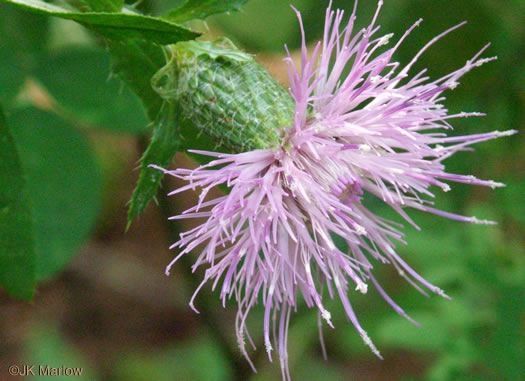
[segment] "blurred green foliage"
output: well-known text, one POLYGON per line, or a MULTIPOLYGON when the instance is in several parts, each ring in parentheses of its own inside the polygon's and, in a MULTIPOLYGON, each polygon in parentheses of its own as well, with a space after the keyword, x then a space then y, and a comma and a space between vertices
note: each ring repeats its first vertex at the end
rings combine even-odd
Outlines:
POLYGON ((94 157, 81 131, 73 128, 52 115, 35 109, 31 109, 11 113, 10 120, 14 137, 20 153, 22 167, 27 177, 27 185, 29 190, 29 199, 33 214, 36 258, 36 276, 38 280, 49 277, 64 267, 87 237, 95 221, 100 199, 100 174, 94 157))
POLYGON ((80 381, 95 381, 99 380, 91 365, 79 351, 61 335, 55 327, 44 324, 40 326, 35 327, 29 338, 26 349, 26 358, 29 364, 38 364, 35 368, 35 376, 31 379, 40 381, 45 380, 52 380, 66 381, 73 378, 80 381), (69 376, 65 374, 55 375, 48 375, 42 374, 36 369, 40 366, 53 368, 68 367, 77 368, 81 371, 80 375, 74 376, 69 376))
POLYGON ((146 132, 147 120, 143 108, 135 95, 117 79, 110 77, 110 60, 106 52, 99 49, 74 46, 64 48, 50 54, 46 59, 45 64, 39 66, 34 74, 60 104, 68 115, 82 123, 95 127, 100 126, 104 128, 123 132, 140 134, 146 132))
POLYGON ((173 379, 173 375, 176 375, 177 380, 184 381, 202 380, 213 381, 227 381, 232 379, 231 370, 219 347, 210 338, 202 337, 195 337, 188 343, 183 342, 176 346, 161 349, 158 353, 131 353, 122 357, 116 366, 116 378, 119 380, 142 381, 154 380, 159 381, 168 381, 173 379))
MULTIPOLYGON (((351 296, 359 318, 385 357, 400 362, 401 380, 519 380, 523 373, 524 353, 525 250, 524 245, 525 187, 523 157, 525 146, 522 134, 479 145, 474 153, 464 152, 445 162, 450 171, 503 181, 509 187, 494 191, 457 184, 452 192, 438 195, 437 203, 444 209, 499 221, 497 226, 469 226, 413 212, 422 231, 406 228, 408 246, 400 248, 401 254, 428 280, 442 286, 452 298, 451 302, 434 297, 425 299, 385 266, 377 266, 378 278, 388 292, 422 327, 414 326, 386 306, 377 293, 351 296)), ((92 230, 100 202, 100 169, 86 137, 95 129, 141 135, 147 132, 147 117, 136 95, 110 77, 109 56, 96 37, 53 35, 62 21, 25 13, 1 3, 0 12, 0 101, 7 109, 9 127, 20 157, 1 155, 2 187, 7 183, 14 188, 22 181, 27 182, 30 211, 25 211, 25 221, 14 221, 34 230, 34 258, 27 246, 28 269, 36 265, 36 278, 49 277, 63 267, 92 230), (28 79, 42 88, 57 102, 59 115, 29 107, 26 100, 28 79), (4 165, 9 158, 10 168, 22 167, 25 178, 12 179, 4 165)), ((427 67, 432 78, 458 68, 487 42, 493 42, 487 54, 499 56, 499 60, 469 73, 445 103, 451 111, 483 111, 489 115, 455 122, 456 134, 523 128, 525 97, 525 58, 523 54, 525 2, 490 0, 424 2, 417 0, 386 0, 379 20, 384 34, 393 31, 398 37, 420 16, 425 22, 412 33, 395 57, 406 63, 421 46, 443 30, 466 19, 470 23, 441 41, 424 54, 414 71, 427 67)), ((323 327, 329 359, 326 363, 320 355, 315 311, 302 311, 292 322, 290 334, 290 362, 293 379, 307 380, 389 379, 389 369, 371 354, 345 318, 341 307, 335 302, 330 305, 336 330, 323 327), (365 370, 356 364, 369 364, 365 370)), ((128 381, 152 379, 230 380, 232 371, 221 352, 209 338, 196 335, 181 343, 171 343, 146 353, 132 349, 118 356, 111 379, 128 381)), ((281 0, 250 0, 237 14, 213 16, 209 21, 250 52, 284 54, 283 43, 293 50, 300 45, 300 33, 295 13, 281 0)), ((75 347, 52 328, 44 327, 29 333, 28 356, 35 363, 66 363, 81 367, 86 361, 78 350, 71 359, 64 357, 75 347)), ((302 13, 308 40, 314 42, 321 39, 326 1, 298 0, 293 3, 302 13)), ((184 1, 144 0, 141 6, 159 15, 184 1)), ((357 27, 366 25, 375 11, 376 1, 359 3, 357 27)), ((262 363, 253 380, 280 379, 278 365, 262 363)), ((144 50, 139 41, 124 62, 131 63, 141 54, 151 54, 153 64, 143 72, 155 70, 159 52, 144 50)), ((15 295, 28 296, 34 277, 20 277, 15 295)), ((168 36, 154 21, 152 33, 162 41, 168 36)), ((353 1, 336 0, 333 5, 351 11, 353 1)), ((100 370, 91 365, 86 379, 94 380, 100 370)), ((251 322, 257 336, 260 323, 258 311, 251 322)), ((150 83, 129 72, 137 79, 135 90, 150 83)), ((376 212, 396 220, 387 209, 376 212)), ((6 135, 2 124, 1 144, 6 135)), ((112 62, 117 73, 119 62, 112 62)), ((15 207, 24 208, 18 200, 15 207)), ((0 225, 6 217, 0 214, 0 225)))
POLYGON ((0 101, 5 105, 15 96, 20 89, 28 72, 32 70, 37 64, 38 58, 45 46, 49 20, 44 17, 24 13, 19 11, 13 7, 0 3, 0 12, 3 21, 0 26, 0 101))
POLYGON ((0 266, 2 270, 0 274, 0 282, 7 291, 20 298, 28 299, 32 296, 35 284, 35 266, 36 258, 33 237, 33 227, 31 209, 28 204, 29 199, 19 155, 15 145, 12 133, 7 124, 2 110, 0 108, 0 177, 2 181, 0 185, 0 229, 1 233, 0 238, 0 266))

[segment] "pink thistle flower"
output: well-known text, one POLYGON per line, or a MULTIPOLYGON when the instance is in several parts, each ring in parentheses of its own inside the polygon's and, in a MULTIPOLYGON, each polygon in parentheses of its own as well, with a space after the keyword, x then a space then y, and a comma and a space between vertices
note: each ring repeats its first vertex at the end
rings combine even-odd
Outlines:
POLYGON ((475 143, 513 134, 514 130, 448 138, 444 131, 451 129, 448 119, 483 115, 479 113, 449 114, 440 102, 444 100, 442 93, 457 86, 459 78, 472 69, 496 58, 480 58, 488 44, 461 68, 436 80, 430 80, 423 71, 409 78, 408 72, 424 51, 437 40, 462 25, 454 26, 433 39, 405 66, 392 61, 393 54, 421 20, 412 25, 392 47, 381 52, 381 46, 387 45, 392 35, 376 36, 379 28, 375 23, 383 1, 379 4, 370 26, 354 33, 356 6, 345 24, 343 11, 327 9, 323 42, 318 43, 309 59, 301 17, 297 11, 303 38, 300 65, 296 65, 289 55, 287 59, 292 95, 296 103, 294 125, 284 126, 282 144, 278 147, 231 154, 195 150, 191 152, 216 158, 210 162, 195 169, 160 170, 189 182, 169 195, 201 187, 198 205, 171 219, 204 218, 202 225, 184 233, 172 247, 182 249, 166 271, 182 256, 198 248, 203 248, 193 268, 206 265, 205 277, 189 303, 192 308, 196 294, 210 280, 215 288, 222 279, 220 294, 224 304, 232 295, 238 302, 236 329, 240 349, 253 367, 246 350, 245 337, 253 344, 246 326, 247 315, 260 299, 264 305, 264 341, 270 360, 273 347, 277 348, 284 379, 290 379, 287 352, 287 333, 291 315, 303 298, 308 307, 318 309, 320 318, 332 327, 330 312, 324 307, 324 289, 331 298, 339 296, 347 316, 367 345, 380 357, 378 351, 359 322, 349 300, 350 289, 366 293, 370 283, 400 315, 412 321, 401 308, 390 298, 372 275, 373 262, 391 263, 401 276, 422 292, 426 289, 448 298, 441 289, 425 280, 396 253, 394 241, 405 243, 399 225, 373 214, 361 202, 363 193, 367 192, 384 201, 409 223, 419 229, 406 213, 404 208, 413 208, 463 222, 490 224, 494 222, 459 215, 435 209, 425 197, 434 198, 432 185, 446 192, 451 189, 446 181, 467 183, 495 188, 505 184, 445 172, 443 160, 475 143), (209 189, 221 184, 227 185, 231 193, 205 202, 209 189), (348 246, 348 252, 342 252, 334 242, 334 235, 342 237, 348 246))

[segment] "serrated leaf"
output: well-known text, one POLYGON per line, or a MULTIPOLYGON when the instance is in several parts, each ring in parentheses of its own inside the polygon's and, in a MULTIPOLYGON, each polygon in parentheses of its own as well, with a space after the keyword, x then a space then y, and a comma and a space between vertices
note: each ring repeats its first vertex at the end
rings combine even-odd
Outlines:
POLYGON ((232 11, 237 11, 248 0, 186 0, 181 6, 168 12, 163 18, 176 23, 182 23, 194 19, 204 19, 210 15, 232 11))
POLYGON ((163 101, 159 94, 155 92, 151 85, 151 78, 166 62, 163 49, 161 46, 137 40, 117 41, 111 40, 107 42, 108 48, 111 54, 112 69, 114 73, 130 87, 141 100, 151 122, 155 120, 162 106, 163 101))
POLYGON ((37 256, 36 269, 36 280, 46 278, 63 268, 75 254, 78 248, 86 239, 94 224, 100 200, 101 184, 97 165, 85 138, 79 131, 72 128, 54 116, 35 109, 29 109, 10 115, 9 119, 15 141, 19 149, 21 165, 27 176, 27 184, 33 213, 35 248, 37 256))
POLYGON ((21 299, 30 299, 33 294, 35 283, 35 266, 36 258, 33 237, 33 229, 30 204, 28 198, 28 189, 24 179, 19 157, 14 140, 6 123, 2 110, 0 109, 0 237, 0 285, 8 292, 21 299))
POLYGON ((62 50, 45 58, 33 74, 46 86, 50 93, 68 113, 82 122, 97 127, 103 127, 110 130, 134 133, 145 133, 147 122, 144 110, 136 96, 127 88, 123 88, 121 82, 115 78, 108 80, 110 73, 109 65, 110 61, 108 53, 97 49, 75 47, 62 50))
POLYGON ((0 0, 29 11, 76 21, 108 38, 115 39, 141 39, 161 44, 167 44, 194 39, 200 35, 168 20, 138 14, 128 10, 124 13, 89 12, 83 13, 67 9, 61 6, 56 5, 39 0, 0 0))
MULTIPOLYGON (((166 168, 168 167, 177 151, 198 148, 204 150, 212 150, 217 148, 217 141, 210 135, 201 133, 196 135, 194 125, 189 120, 182 120, 178 117, 180 114, 176 105, 169 105, 169 110, 166 110, 168 104, 163 104, 163 111, 159 112, 160 118, 154 123, 155 129, 151 142, 141 160, 141 172, 137 186, 133 194, 128 211, 128 229, 131 224, 143 211, 156 194, 164 175, 161 171, 148 167, 151 163, 166 168)), ((210 157, 191 153, 187 154, 199 163, 204 164, 210 161, 210 157)), ((225 192, 229 191, 227 187, 221 185, 218 187, 225 192)))
POLYGON ((180 146, 180 139, 179 124, 176 117, 177 113, 177 109, 176 105, 169 103, 164 103, 158 118, 155 122, 155 128, 151 142, 144 154, 141 160, 141 171, 137 186, 132 196, 128 213, 128 228, 133 220, 139 216, 151 200, 156 194, 164 174, 159 170, 148 167, 151 163, 165 168, 169 165, 180 146))

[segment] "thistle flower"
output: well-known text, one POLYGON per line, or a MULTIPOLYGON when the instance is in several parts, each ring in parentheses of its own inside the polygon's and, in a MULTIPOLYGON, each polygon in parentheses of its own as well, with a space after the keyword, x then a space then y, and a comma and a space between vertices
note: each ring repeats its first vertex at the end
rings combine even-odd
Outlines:
POLYGON ((160 170, 190 183, 169 194, 202 188, 197 205, 171 219, 204 218, 202 224, 184 233, 172 247, 182 249, 165 272, 181 257, 199 248, 200 254, 193 268, 206 266, 205 277, 189 303, 192 308, 196 294, 210 280, 215 288, 222 280, 220 296, 224 304, 232 295, 238 303, 236 330, 241 351, 249 361, 245 343, 246 336, 253 343, 247 331, 246 318, 251 309, 261 300, 264 305, 264 341, 270 360, 273 347, 277 348, 284 379, 288 379, 287 334, 291 316, 303 299, 307 307, 319 309, 319 319, 332 326, 330 313, 324 306, 326 296, 339 298, 349 319, 365 342, 376 355, 380 354, 360 324, 350 302, 352 290, 366 293, 370 283, 396 312, 411 320, 380 286, 372 274, 373 265, 378 262, 392 264, 401 276, 423 293, 427 290, 448 298, 441 289, 425 280, 396 253, 395 242, 404 243, 401 226, 374 214, 363 205, 362 199, 365 192, 377 197, 396 211, 408 223, 418 228, 404 210, 412 208, 460 221, 482 224, 493 223, 432 208, 433 191, 450 191, 449 181, 497 188, 504 184, 445 172, 443 160, 475 143, 513 134, 517 131, 493 132, 473 135, 448 137, 444 132, 451 129, 449 119, 483 115, 479 113, 449 114, 442 104, 444 91, 455 88, 463 74, 496 58, 480 58, 488 44, 461 68, 436 80, 430 80, 423 71, 409 77, 409 71, 424 51, 437 40, 462 25, 454 26, 433 39, 405 66, 392 61, 393 54, 421 20, 412 25, 392 47, 382 50, 393 35, 377 36, 376 20, 383 1, 379 1, 376 13, 367 28, 354 32, 356 5, 346 23, 343 11, 327 8, 323 41, 316 45, 311 56, 307 51, 301 17, 297 10, 302 35, 301 64, 294 64, 288 51, 287 61, 291 86, 290 93, 295 103, 293 119, 289 124, 280 126, 278 143, 273 139, 264 147, 234 154, 195 150, 189 152, 214 158, 210 162, 195 169, 160 170), (222 184, 229 188, 229 194, 206 201, 208 190, 222 184), (343 239, 349 249, 343 251, 335 241, 337 236, 343 239))

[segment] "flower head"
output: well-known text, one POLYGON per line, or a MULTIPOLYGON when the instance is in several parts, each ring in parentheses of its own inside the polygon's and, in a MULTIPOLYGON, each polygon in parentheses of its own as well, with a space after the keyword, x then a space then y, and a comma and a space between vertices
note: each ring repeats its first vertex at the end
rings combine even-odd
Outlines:
POLYGON ((198 188, 202 189, 198 204, 172 219, 201 218, 205 221, 192 230, 185 232, 173 246, 182 250, 168 267, 167 272, 179 257, 199 248, 200 254, 194 266, 207 266, 201 286, 213 280, 213 288, 222 281, 220 294, 223 302, 233 295, 238 304, 236 328, 240 348, 246 356, 245 337, 249 337, 245 320, 252 307, 260 301, 264 304, 264 341, 269 357, 276 346, 284 376, 288 380, 287 335, 290 318, 302 300, 310 307, 319 309, 319 317, 332 327, 330 315, 324 304, 325 296, 340 298, 348 317, 367 345, 380 355, 358 320, 349 301, 354 290, 365 293, 370 283, 398 313, 410 319, 379 285, 372 273, 373 264, 379 262, 392 264, 402 276, 422 292, 426 289, 445 297, 445 292, 421 277, 396 253, 395 242, 405 242, 399 225, 375 215, 362 204, 362 196, 366 192, 382 200, 403 217, 408 223, 417 227, 404 210, 411 208, 466 222, 489 224, 493 222, 436 210, 426 198, 433 198, 435 190, 449 191, 448 181, 500 188, 504 184, 446 172, 443 160, 475 143, 511 134, 516 131, 497 132, 448 138, 444 131, 451 129, 449 119, 479 115, 475 113, 449 114, 442 104, 442 93, 457 86, 459 78, 471 69, 495 58, 480 58, 487 45, 461 68, 436 80, 431 80, 422 72, 409 76, 410 69, 425 50, 438 39, 462 25, 453 27, 433 39, 405 66, 392 61, 393 54, 421 20, 412 25, 390 48, 383 48, 392 38, 391 34, 379 35, 376 20, 383 1, 379 1, 376 14, 368 27, 357 32, 353 30, 356 11, 355 7, 347 22, 343 11, 327 9, 323 41, 316 45, 312 54, 308 54, 300 15, 297 11, 303 37, 300 64, 295 64, 289 56, 287 60, 295 111, 293 124, 282 127, 282 140, 280 146, 234 154, 197 151, 193 153, 214 157, 212 161, 193 170, 181 169, 164 172, 190 182, 172 193, 198 188), (229 194, 209 201, 205 198, 210 189, 221 184, 229 187, 229 194), (338 242, 345 241, 344 249, 338 242), (276 339, 271 339, 272 328, 276 339))

